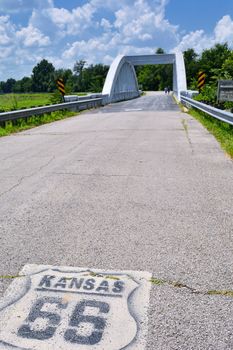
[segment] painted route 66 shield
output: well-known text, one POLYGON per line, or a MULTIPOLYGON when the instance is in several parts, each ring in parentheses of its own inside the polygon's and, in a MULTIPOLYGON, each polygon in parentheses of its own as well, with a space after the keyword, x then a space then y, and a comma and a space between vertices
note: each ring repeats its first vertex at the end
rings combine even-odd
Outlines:
POLYGON ((62 349, 81 349, 116 350, 125 349, 136 340, 138 329, 137 318, 134 313, 131 303, 134 293, 141 285, 129 275, 119 273, 111 274, 94 272, 87 270, 70 271, 66 270, 49 268, 27 275, 18 284, 19 293, 10 301, 6 301, 6 305, 0 309, 0 345, 0 349, 9 349, 13 346, 19 349, 47 350, 62 349))

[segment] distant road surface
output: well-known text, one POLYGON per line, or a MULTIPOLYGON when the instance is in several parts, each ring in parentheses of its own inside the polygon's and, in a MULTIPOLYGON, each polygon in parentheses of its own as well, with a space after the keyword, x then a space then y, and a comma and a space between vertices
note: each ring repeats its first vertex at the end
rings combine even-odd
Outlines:
MULTIPOLYGON (((140 98, 107 106, 103 108, 87 112, 75 117, 45 125, 0 139, 0 276, 17 275, 24 264, 42 264, 84 267, 114 270, 142 270, 151 272, 154 278, 151 289, 150 302, 148 306, 149 324, 147 350, 170 350, 185 349, 206 350, 233 349, 233 297, 221 295, 224 291, 233 289, 233 163, 224 153, 215 139, 194 119, 179 110, 172 97, 161 93, 149 93, 140 98), (207 291, 214 291, 214 295, 208 295, 207 291)), ((0 297, 12 281, 8 278, 0 278, 0 297)))

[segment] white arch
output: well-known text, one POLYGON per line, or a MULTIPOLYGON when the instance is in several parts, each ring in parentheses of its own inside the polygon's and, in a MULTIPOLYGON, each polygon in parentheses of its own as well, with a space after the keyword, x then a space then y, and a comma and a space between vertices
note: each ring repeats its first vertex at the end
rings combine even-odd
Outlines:
POLYGON ((116 58, 111 65, 106 79, 102 93, 109 96, 109 103, 118 101, 131 99, 139 96, 139 92, 137 80, 134 65, 159 64, 173 64, 173 90, 179 100, 180 100, 180 92, 187 90, 186 74, 184 60, 182 52, 177 52, 173 54, 159 54, 151 55, 129 56, 123 56, 121 55, 116 58))
POLYGON ((103 88, 102 94, 109 95, 109 102, 115 102, 132 98, 139 97, 139 91, 138 86, 137 79, 134 67, 128 59, 127 61, 126 56, 121 55, 116 57, 116 58, 111 65, 103 88))

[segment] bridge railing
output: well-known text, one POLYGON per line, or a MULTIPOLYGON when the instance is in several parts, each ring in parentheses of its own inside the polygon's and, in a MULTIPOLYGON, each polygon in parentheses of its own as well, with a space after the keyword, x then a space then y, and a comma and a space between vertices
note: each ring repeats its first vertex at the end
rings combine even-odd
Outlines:
POLYGON ((79 111, 92 108, 95 108, 104 104, 104 100, 105 96, 100 96, 102 97, 88 99, 82 98, 81 100, 51 105, 45 106, 26 109, 6 112, 0 113, 0 123, 3 122, 15 120, 20 119, 25 119, 32 116, 36 116, 45 114, 60 110, 64 110, 66 109, 74 111, 79 111))
POLYGON ((99 93, 93 93, 86 95, 82 96, 74 95, 66 95, 64 96, 65 102, 69 102, 82 101, 91 100, 99 98, 102 98, 102 103, 103 105, 108 104, 109 97, 110 96, 105 94, 99 93))
POLYGON ((185 96, 185 92, 182 92, 180 96, 181 96, 181 103, 185 105, 188 108, 193 107, 204 112, 213 117, 229 124, 233 125, 233 113, 232 113, 222 110, 216 108, 198 101, 192 99, 192 98, 185 96))
POLYGON ((115 93, 114 94, 111 99, 111 103, 120 102, 120 101, 124 101, 136 98, 140 96, 140 91, 127 91, 123 92, 119 92, 115 93))

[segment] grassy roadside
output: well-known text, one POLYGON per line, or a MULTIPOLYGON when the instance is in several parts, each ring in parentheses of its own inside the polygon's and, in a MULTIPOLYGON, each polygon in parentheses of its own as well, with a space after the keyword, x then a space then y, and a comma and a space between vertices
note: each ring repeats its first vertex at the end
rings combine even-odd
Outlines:
POLYGON ((7 122, 5 127, 0 127, 0 137, 10 135, 10 134, 29 129, 36 127, 43 124, 50 123, 56 121, 74 116, 80 114, 80 112, 73 112, 65 110, 61 110, 63 111, 58 111, 47 114, 46 114, 39 116, 33 116, 28 118, 27 121, 24 119, 19 119, 15 121, 11 121, 7 122))
POLYGON ((0 95, 0 110, 3 111, 16 110, 22 108, 29 108, 35 106, 40 106, 45 105, 50 103, 51 94, 47 93, 37 93, 33 94, 27 93, 28 94, 21 93, 23 94, 16 94, 12 93, 10 94, 6 94, 0 95))
POLYGON ((210 116, 205 113, 192 108, 193 109, 190 109, 188 113, 196 119, 212 134, 213 134, 218 141, 225 152, 233 159, 233 126, 214 118, 210 116))
MULTIPOLYGON (((19 94, 15 93, 11 93, 9 94, 4 94, 0 95, 0 112, 15 110, 23 108, 29 108, 43 106, 47 104, 51 104, 52 103, 51 98, 52 100, 53 93, 21 93, 19 94)), ((82 92, 84 93, 74 93, 75 95, 82 96, 86 95, 88 93, 82 92)))

